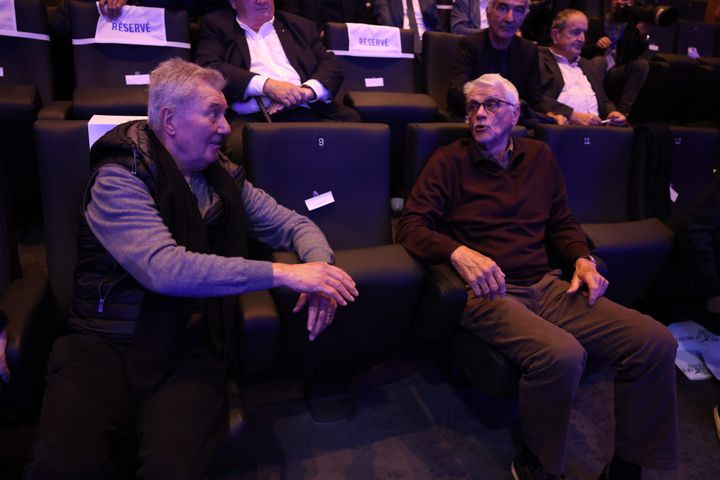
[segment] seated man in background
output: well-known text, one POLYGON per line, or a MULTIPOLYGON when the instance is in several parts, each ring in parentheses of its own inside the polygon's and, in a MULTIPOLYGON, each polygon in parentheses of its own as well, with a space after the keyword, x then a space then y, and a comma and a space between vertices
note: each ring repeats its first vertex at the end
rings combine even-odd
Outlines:
POLYGON ((206 479, 210 461, 228 429, 228 414, 224 396, 226 374, 237 375, 238 294, 283 285, 301 293, 295 311, 308 304, 308 328, 311 341, 331 322, 337 305, 353 301, 357 293, 353 280, 342 270, 330 265, 334 254, 319 229, 310 220, 277 204, 274 199, 245 180, 245 172, 220 153, 220 145, 230 128, 223 114, 227 106, 222 90, 225 81, 219 72, 177 59, 162 62, 150 75, 148 120, 122 123, 93 144, 90 155, 92 171, 78 231, 78 253, 72 311, 67 324, 68 332, 56 341, 49 360, 47 389, 28 478, 106 479, 131 477, 149 479, 206 479), (289 265, 244 259, 248 234, 277 248, 293 249, 307 264, 289 265))
POLYGON ((376 25, 392 26, 400 28, 413 30, 414 46, 414 52, 419 55, 422 50, 422 36, 425 31, 438 31, 440 29, 435 0, 374 0, 373 5, 373 17, 376 25))
POLYGON ((649 63, 642 56, 646 51, 649 44, 648 35, 649 27, 646 22, 631 22, 615 21, 615 14, 622 5, 634 5, 635 0, 611 0, 611 11, 603 18, 594 18, 590 20, 587 39, 581 56, 592 60, 598 67, 600 71, 605 72, 604 84, 606 91, 623 115, 628 116, 636 99, 646 80, 649 70, 649 63))
POLYGON ((603 298, 608 282, 597 270, 584 234, 570 212, 563 178, 550 148, 543 142, 510 136, 519 118, 519 97, 513 84, 497 74, 486 74, 465 85, 467 115, 471 136, 436 150, 411 191, 398 225, 397 240, 416 256, 429 263, 450 262, 468 286, 468 299, 460 324, 508 357, 520 368, 519 401, 524 446, 511 466, 515 480, 563 478, 571 407, 589 357, 610 363, 617 371, 615 383, 615 455, 602 474, 603 479, 632 480, 641 478, 641 465, 657 468, 676 468, 678 460, 675 367, 676 341, 670 332, 656 320, 603 298), (561 271, 550 265, 550 254, 556 255, 574 272, 569 283, 561 279, 561 271))
POLYGON ((459 40, 456 61, 452 67, 448 95, 448 105, 451 113, 458 118, 465 118, 465 97, 463 93, 464 84, 486 73, 498 73, 512 82, 520 94, 520 98, 526 102, 530 109, 524 109, 520 122, 527 125, 529 118, 533 117, 535 112, 543 114, 551 110, 543 98, 540 81, 538 50, 534 44, 516 35, 527 13, 529 0, 489 0, 487 10, 489 28, 478 33, 468 35, 459 40))
POLYGON ((552 23, 551 35, 553 46, 540 51, 540 69, 543 94, 552 109, 547 114, 552 117, 561 125, 569 123, 579 125, 600 125, 601 119, 607 119, 611 125, 623 126, 627 124, 625 116, 617 110, 613 102, 608 98, 603 86, 602 75, 590 61, 580 56, 584 43, 588 25, 587 17, 579 10, 567 9, 558 13, 552 23))
POLYGON ((488 0, 454 0, 451 12, 451 33, 465 35, 478 33, 483 29, 488 28, 487 11, 488 3, 492 3, 488 0))
POLYGON ((340 65, 334 54, 326 50, 314 23, 307 19, 274 9, 274 0, 229 0, 234 12, 227 10, 213 13, 202 18, 201 33, 195 60, 199 65, 218 69, 228 80, 224 92, 232 110, 244 121, 265 121, 255 97, 259 97, 273 121, 318 121, 322 120, 361 121, 357 112, 333 101, 334 95, 340 87, 344 77, 340 65))

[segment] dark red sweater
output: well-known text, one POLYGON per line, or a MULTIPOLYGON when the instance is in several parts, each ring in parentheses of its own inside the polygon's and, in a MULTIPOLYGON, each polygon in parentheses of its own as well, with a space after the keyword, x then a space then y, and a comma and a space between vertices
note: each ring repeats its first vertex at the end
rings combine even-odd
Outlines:
POLYGON ((423 171, 410 194, 398 226, 398 241, 412 253, 431 263, 449 261, 450 255, 457 247, 464 245, 492 258, 504 272, 509 283, 525 283, 537 280, 550 269, 547 247, 551 245, 558 255, 570 265, 579 257, 589 253, 585 235, 569 210, 564 181, 556 161, 549 147, 545 143, 528 139, 514 139, 514 150, 507 170, 503 170, 493 161, 482 158, 475 142, 470 138, 457 141, 436 151, 423 171))

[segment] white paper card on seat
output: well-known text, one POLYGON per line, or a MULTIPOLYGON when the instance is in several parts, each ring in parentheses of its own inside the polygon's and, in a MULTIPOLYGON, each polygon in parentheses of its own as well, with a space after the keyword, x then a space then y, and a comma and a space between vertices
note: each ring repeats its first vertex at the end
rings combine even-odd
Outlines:
POLYGON ((88 133, 89 145, 90 147, 101 137, 107 132, 116 126, 123 123, 134 120, 140 120, 147 119, 147 116, 131 116, 109 115, 94 115, 88 122, 88 133))
POLYGON ((305 203, 309 211, 312 211, 319 208, 330 204, 336 202, 331 191, 329 191, 322 194, 316 194, 316 192, 313 192, 313 197, 306 199, 305 203))
POLYGON ((657 52, 660 50, 658 45, 652 43, 648 45, 648 50, 655 52, 657 52))
POLYGON ((125 75, 126 85, 149 85, 149 74, 135 74, 133 75, 125 75))
POLYGON ((17 28, 15 8, 14 0, 0 0, 0 31, 7 32, 10 34, 17 32, 17 28))
POLYGON ((384 85, 384 78, 382 77, 375 77, 373 78, 365 78, 365 84, 366 88, 379 87, 383 87, 384 85))
POLYGON ((166 44, 165 10, 162 8, 129 6, 125 4, 122 8, 119 18, 112 19, 99 15, 95 36, 95 40, 100 43, 111 43, 141 45, 162 45, 166 44))
POLYGON ((382 26, 353 23, 347 23, 348 35, 348 50, 351 52, 367 52, 369 57, 375 52, 384 54, 393 53, 402 53, 400 29, 396 27, 382 26))
POLYGON ((0 67, 0 77, 4 77, 4 71, 3 67, 0 67))
POLYGON ((672 184, 670 184, 669 189, 669 193, 671 201, 674 203, 676 202, 679 195, 677 191, 674 188, 672 184))

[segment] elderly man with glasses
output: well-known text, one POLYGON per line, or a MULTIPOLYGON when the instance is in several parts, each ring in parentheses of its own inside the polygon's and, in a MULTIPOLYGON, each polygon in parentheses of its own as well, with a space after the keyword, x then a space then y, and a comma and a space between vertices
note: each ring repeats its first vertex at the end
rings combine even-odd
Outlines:
POLYGON ((511 466, 514 479, 563 478, 571 406, 589 357, 611 364, 617 371, 615 386, 615 456, 601 474, 601 479, 640 479, 641 465, 667 470, 677 466, 677 425, 674 359, 677 344, 667 329, 650 317, 603 298, 608 282, 597 270, 581 228, 571 214, 562 175, 549 147, 542 142, 510 136, 519 118, 519 97, 513 84, 497 74, 485 74, 465 85, 466 110, 471 136, 436 150, 411 192, 398 227, 398 240, 412 253, 430 263, 450 262, 468 286, 469 296, 460 325, 498 349, 520 368, 519 400, 524 445, 511 466), (550 263, 551 254, 573 273, 569 282, 563 280, 561 270, 550 263))

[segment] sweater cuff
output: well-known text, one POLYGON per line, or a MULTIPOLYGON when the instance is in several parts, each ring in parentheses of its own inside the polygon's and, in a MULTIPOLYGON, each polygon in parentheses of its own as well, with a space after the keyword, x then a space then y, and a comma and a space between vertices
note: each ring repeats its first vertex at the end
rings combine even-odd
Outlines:
POLYGON ((574 266, 574 265, 578 258, 588 256, 590 252, 586 243, 577 241, 567 245, 564 249, 564 255, 570 266, 574 266))

